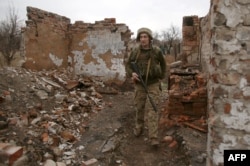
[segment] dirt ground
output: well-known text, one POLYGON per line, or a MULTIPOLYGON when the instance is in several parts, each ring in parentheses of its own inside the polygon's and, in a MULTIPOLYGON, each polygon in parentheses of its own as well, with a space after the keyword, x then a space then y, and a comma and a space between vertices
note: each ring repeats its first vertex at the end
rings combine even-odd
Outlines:
MULTIPOLYGON (((23 147, 24 151, 23 156, 18 159, 14 165, 44 165, 48 159, 65 165, 80 166, 89 161, 93 161, 92 165, 109 166, 204 166, 206 162, 206 143, 207 133, 188 127, 183 124, 185 118, 168 114, 166 103, 168 100, 168 94, 166 82, 163 82, 163 91, 161 97, 161 106, 159 110, 161 117, 159 121, 160 131, 160 145, 156 148, 150 146, 148 142, 146 128, 143 135, 139 137, 135 137, 132 132, 134 125, 133 89, 127 84, 123 87, 110 86, 103 84, 101 80, 97 80, 80 77, 72 77, 68 72, 50 71, 34 72, 23 69, 8 68, 0 69, 0 143, 9 143, 14 145, 23 147)), ((188 117, 187 122, 194 122, 201 119, 188 117)), ((0 165, 6 163, 0 160, 0 165)))

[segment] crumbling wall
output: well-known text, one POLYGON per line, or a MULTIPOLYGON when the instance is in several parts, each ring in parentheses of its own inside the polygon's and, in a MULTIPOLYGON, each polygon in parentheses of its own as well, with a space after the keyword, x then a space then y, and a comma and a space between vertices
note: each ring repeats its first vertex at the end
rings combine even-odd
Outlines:
POLYGON ((70 29, 70 36, 71 40, 70 48, 71 52, 69 58, 70 70, 74 71, 77 74, 84 74, 90 76, 94 76, 99 77, 105 80, 115 79, 118 80, 124 80, 125 76, 124 62, 124 56, 127 49, 128 39, 130 39, 130 32, 127 26, 123 24, 116 24, 116 20, 114 18, 110 18, 102 21, 97 21, 93 24, 86 23, 79 21, 72 25, 70 29), (127 36, 123 36, 127 34, 127 36))
POLYGON ((48 12, 35 8, 27 7, 27 15, 28 19, 26 22, 26 28, 23 29, 24 42, 26 61, 23 66, 30 69, 39 70, 44 70, 59 68, 63 68, 67 67, 67 56, 69 53, 68 44, 69 46, 69 41, 67 36, 68 28, 70 23, 70 19, 53 13, 48 12))
POLYGON ((200 38, 200 31, 199 27, 200 21, 198 16, 186 16, 184 17, 183 17, 182 36, 183 36, 182 47, 182 51, 183 61, 184 63, 195 64, 199 64, 200 62, 199 50, 200 38))
POLYGON ((24 67, 36 70, 66 68, 70 71, 75 74, 89 76, 96 76, 101 78, 106 81, 116 81, 116 83, 122 82, 125 80, 124 55, 127 50, 127 46, 132 34, 129 29, 125 24, 117 24, 115 18, 104 19, 103 21, 97 21, 93 24, 80 21, 75 22, 74 24, 70 24, 70 19, 62 16, 35 8, 31 7, 27 7, 28 17, 24 31, 25 44, 25 52, 26 60, 24 67))
POLYGON ((207 74, 209 79, 207 84, 208 92, 208 108, 209 114, 208 125, 209 129, 208 138, 208 147, 207 145, 208 156, 207 165, 223 165, 223 154, 225 149, 250 149, 250 82, 250 64, 249 66, 250 58, 250 18, 250 1, 246 0, 224 0, 220 1, 216 0, 212 0, 209 14, 201 20, 202 36, 202 46, 201 48, 203 69, 207 74))
POLYGON ((196 70, 196 71, 187 72, 181 71, 177 72, 177 70, 174 71, 176 72, 171 72, 169 84, 170 84, 169 97, 169 99, 167 103, 168 105, 168 110, 170 115, 186 115, 194 117, 199 118, 203 117, 204 119, 207 115, 207 95, 206 80, 207 80, 206 76, 202 73, 196 70))
POLYGON ((197 117, 207 117, 207 102, 206 75, 203 74, 201 70, 200 55, 200 20, 197 16, 185 16, 183 18, 182 37, 183 35, 182 59, 181 63, 178 61, 174 63, 178 64, 182 64, 174 66, 172 62, 169 72, 169 101, 167 102, 168 106, 168 110, 170 114, 187 115, 197 117))

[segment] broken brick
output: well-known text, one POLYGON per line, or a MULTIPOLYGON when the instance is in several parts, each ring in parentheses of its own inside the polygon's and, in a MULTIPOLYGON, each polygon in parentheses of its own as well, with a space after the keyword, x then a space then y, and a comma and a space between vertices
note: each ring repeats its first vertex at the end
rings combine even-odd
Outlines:
POLYGON ((176 149, 178 146, 178 144, 176 140, 174 140, 167 146, 172 149, 176 149))
POLYGON ((76 88, 78 85, 79 87, 79 81, 71 80, 72 81, 67 81, 66 89, 70 90, 76 88))
POLYGON ((1 154, 0 152, 1 157, 0 158, 4 157, 3 156, 7 157, 7 160, 10 166, 13 165, 14 162, 23 155, 23 148, 19 146, 15 146, 7 143, 0 143, 0 148, 1 154))
POLYGON ((228 103, 227 102, 224 106, 224 112, 225 114, 229 114, 231 110, 231 105, 228 103))
POLYGON ((77 139, 74 135, 67 131, 64 131, 60 133, 61 137, 65 140, 69 142, 73 142, 77 140, 77 139))

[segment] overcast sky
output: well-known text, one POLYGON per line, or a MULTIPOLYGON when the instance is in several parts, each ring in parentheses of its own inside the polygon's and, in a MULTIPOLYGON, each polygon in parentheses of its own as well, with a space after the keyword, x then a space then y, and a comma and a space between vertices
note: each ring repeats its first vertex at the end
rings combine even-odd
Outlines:
POLYGON ((132 32, 136 33, 137 29, 141 27, 146 27, 150 28, 154 32, 160 32, 167 29, 172 25, 179 27, 181 30, 183 16, 188 16, 197 15, 200 17, 207 15, 210 5, 210 0, 0 0, 0 20, 5 19, 8 13, 8 9, 13 6, 17 12, 21 20, 27 20, 26 13, 26 7, 30 6, 61 15, 70 18, 72 23, 78 20, 90 23, 94 23, 95 21, 99 21, 105 18, 116 18, 116 23, 125 23, 129 27, 132 32))

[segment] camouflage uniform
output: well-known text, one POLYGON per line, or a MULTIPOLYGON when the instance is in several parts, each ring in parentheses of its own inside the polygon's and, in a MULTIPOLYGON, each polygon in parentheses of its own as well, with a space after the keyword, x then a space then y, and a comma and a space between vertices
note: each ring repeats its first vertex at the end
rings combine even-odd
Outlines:
MULTIPOLYGON (((157 107, 159 103, 160 87, 160 79, 163 79, 165 77, 166 69, 166 65, 164 57, 159 47, 153 46, 149 49, 144 49, 140 46, 134 49, 131 53, 126 64, 126 70, 128 77, 132 76, 133 71, 130 64, 135 61, 141 73, 144 82, 146 83, 149 95, 151 96, 157 107), (149 62, 150 63, 149 72, 147 71, 149 62), (149 61, 150 57, 151 58, 150 62, 149 61)), ((145 90, 140 82, 135 82, 135 90, 134 101, 136 109, 136 117, 135 124, 137 132, 141 133, 144 126, 145 120, 145 115, 147 115, 148 135, 150 139, 158 138, 158 127, 159 111, 155 112, 151 104, 147 98, 147 94, 145 90)), ((143 28, 138 31, 137 41, 140 33, 139 31, 148 33, 152 40, 152 34, 150 30, 146 28, 143 28)))

